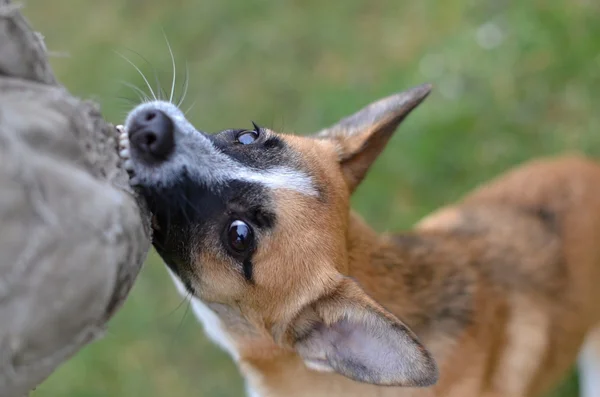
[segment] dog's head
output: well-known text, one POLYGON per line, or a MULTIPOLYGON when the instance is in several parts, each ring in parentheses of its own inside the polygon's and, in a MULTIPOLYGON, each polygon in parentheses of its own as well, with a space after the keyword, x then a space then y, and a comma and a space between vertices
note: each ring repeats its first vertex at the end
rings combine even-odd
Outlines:
POLYGON ((139 105, 127 117, 121 143, 121 153, 134 185, 147 203, 153 215, 153 244, 167 265, 192 294, 205 302, 223 305, 263 337, 280 347, 294 349, 310 367, 325 371, 335 371, 355 380, 386 385, 428 385, 436 381, 437 371, 433 359, 406 325, 369 298, 355 282, 344 276, 348 260, 347 233, 351 195, 400 123, 430 93, 430 86, 423 85, 378 101, 331 127, 311 136, 284 135, 254 124, 246 128, 229 129, 210 135, 193 127, 178 108, 169 102, 157 101, 139 105))

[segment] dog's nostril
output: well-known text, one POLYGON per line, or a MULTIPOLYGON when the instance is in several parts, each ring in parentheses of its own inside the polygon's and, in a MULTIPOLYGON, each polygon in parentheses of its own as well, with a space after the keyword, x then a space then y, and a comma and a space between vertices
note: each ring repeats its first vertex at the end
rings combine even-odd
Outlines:
POLYGON ((153 133, 148 133, 144 135, 145 140, 145 144, 149 147, 150 147, 156 142, 157 138, 155 134, 153 133))
POLYGON ((145 121, 147 122, 151 121, 156 117, 156 113, 155 113, 151 111, 149 112, 147 112, 145 116, 145 121))

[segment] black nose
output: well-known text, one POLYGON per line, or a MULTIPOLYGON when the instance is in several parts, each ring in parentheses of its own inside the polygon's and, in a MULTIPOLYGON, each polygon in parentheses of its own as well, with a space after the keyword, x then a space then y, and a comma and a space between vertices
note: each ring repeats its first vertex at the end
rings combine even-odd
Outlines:
POLYGON ((154 109, 149 109, 138 113, 132 121, 129 128, 129 139, 131 143, 132 149, 136 150, 139 154, 147 160, 155 162, 165 160, 173 150, 175 145, 174 138, 174 126, 173 122, 164 112, 154 109))

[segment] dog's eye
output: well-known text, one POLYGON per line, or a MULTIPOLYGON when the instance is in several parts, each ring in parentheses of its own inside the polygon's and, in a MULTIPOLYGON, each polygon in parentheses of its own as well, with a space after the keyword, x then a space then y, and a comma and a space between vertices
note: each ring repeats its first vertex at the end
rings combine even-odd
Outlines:
POLYGON ((246 130, 239 133, 236 138, 237 142, 244 145, 253 144, 251 143, 255 142, 258 137, 259 133, 256 131, 246 130))
POLYGON ((254 127, 254 130, 245 130, 238 133, 236 137, 236 141, 241 144, 246 145, 254 143, 258 138, 260 133, 261 128, 255 123, 253 121, 252 123, 254 127))
POLYGON ((254 240, 253 232, 250 226, 244 222, 240 220, 234 220, 229 226, 227 234, 228 243, 231 249, 238 253, 243 253, 249 250, 253 245, 253 238, 254 240))

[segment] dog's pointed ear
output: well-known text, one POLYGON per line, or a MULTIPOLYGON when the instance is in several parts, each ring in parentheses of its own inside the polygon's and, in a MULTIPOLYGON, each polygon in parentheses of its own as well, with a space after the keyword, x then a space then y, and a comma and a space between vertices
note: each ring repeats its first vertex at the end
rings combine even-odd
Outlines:
POLYGON ((339 121, 334 125, 317 133, 316 138, 333 140, 337 150, 339 160, 349 189, 352 193, 366 175, 370 167, 382 151, 392 135, 404 118, 426 98, 432 89, 431 84, 424 84, 405 91, 382 99, 367 106, 356 113, 339 121))
POLYGON ((436 363, 429 352, 406 325, 367 296, 357 284, 349 279, 344 279, 334 292, 305 308, 293 324, 293 332, 294 348, 310 369, 326 372, 336 372, 356 381, 378 385, 420 387, 433 385, 437 381, 438 371, 436 363))

